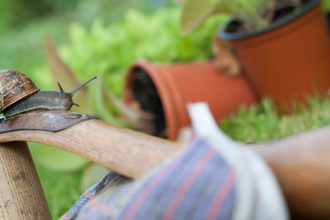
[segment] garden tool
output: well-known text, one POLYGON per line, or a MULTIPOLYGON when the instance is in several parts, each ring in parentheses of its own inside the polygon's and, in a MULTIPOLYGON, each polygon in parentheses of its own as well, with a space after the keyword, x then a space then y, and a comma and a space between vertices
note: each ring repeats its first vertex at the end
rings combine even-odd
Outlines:
MULTIPOLYGON (((166 160, 170 158, 185 147, 181 142, 174 142, 144 134, 124 128, 114 126, 84 114, 57 110, 46 111, 40 110, 26 113, 2 120, 0 127, 0 173, 1 177, 0 192, 0 211, 5 219, 50 219, 50 215, 37 173, 34 166, 26 141, 36 142, 50 145, 71 152, 123 175, 132 178, 140 178, 166 160)), ((330 127, 325 127, 320 129, 310 131, 297 135, 268 143, 251 144, 245 146, 259 154, 268 164, 273 171, 282 189, 292 217, 317 218, 330 218, 330 212, 328 208, 330 204, 329 191, 330 178, 329 174, 330 162, 328 158, 330 154, 330 148, 328 148, 330 127)))

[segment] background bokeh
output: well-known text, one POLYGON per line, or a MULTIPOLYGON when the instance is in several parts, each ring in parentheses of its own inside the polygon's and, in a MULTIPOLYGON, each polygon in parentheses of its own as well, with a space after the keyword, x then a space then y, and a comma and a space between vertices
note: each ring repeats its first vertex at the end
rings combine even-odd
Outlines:
MULTIPOLYGON (((114 120, 115 109, 102 98, 102 92, 97 88, 103 88, 120 98, 126 69, 134 61, 140 59, 146 59, 152 62, 160 62, 164 63, 207 60, 213 56, 211 40, 223 22, 227 21, 227 16, 221 15, 215 16, 209 19, 187 36, 182 36, 180 32, 180 18, 181 8, 179 3, 166 0, 56 0, 12 0, 10 1, 0 1, 0 69, 15 69, 29 76, 41 90, 57 90, 54 77, 47 61, 47 55, 45 51, 45 37, 50 36, 56 46, 59 56, 73 71, 77 80, 84 81, 96 75, 100 78, 89 85, 91 88, 86 95, 86 102, 77 104, 88 106, 89 108, 73 109, 95 115, 105 121, 116 124, 120 122, 114 120)), ((60 217, 77 199, 86 188, 100 179, 108 171, 77 156, 48 146, 29 143, 30 148, 45 192, 47 201, 54 219, 60 217)), ((316 101, 312 101, 312 108, 308 112, 300 109, 298 117, 288 118, 279 117, 273 109, 271 101, 266 100, 260 106, 256 106, 249 110, 243 107, 237 117, 233 117, 223 121, 221 126, 231 137, 243 141, 267 140, 277 138, 311 128, 321 126, 330 122, 330 117, 328 113, 330 102, 325 102, 321 105, 316 101), (297 128, 291 127, 294 123, 301 125, 297 128)), ((325 11, 330 9, 330 0, 323 1, 325 11)), ((63 88, 68 91, 74 88, 63 88)))
MULTIPOLYGON (((50 69, 45 48, 45 37, 50 36, 61 58, 73 71, 78 81, 84 81, 96 75, 99 77, 86 95, 85 103, 77 103, 88 108, 77 108, 72 110, 88 113, 115 124, 113 114, 116 110, 110 106, 106 106, 104 99, 100 98, 101 92, 97 88, 103 87, 120 98, 122 90, 123 80, 127 67, 137 59, 147 59, 153 62, 161 62, 165 63, 183 61, 205 60, 212 56, 211 39, 220 23, 226 17, 220 16, 211 19, 191 34, 185 37, 181 37, 179 25, 181 7, 177 3, 166 0, 74 0, 70 1, 62 0, 55 1, 47 0, 14 0, 0 2, 0 46, 2 53, 0 53, 0 69, 15 69, 29 76, 41 90, 58 90, 55 83, 55 78, 50 69)), ((52 147, 33 143, 29 143, 30 147, 52 216, 55 219, 62 215, 75 201, 87 187, 101 179, 108 171, 77 156, 52 147)), ((66 85, 63 90, 73 90, 66 85)), ((58 79, 64 87, 63 80, 58 79)))

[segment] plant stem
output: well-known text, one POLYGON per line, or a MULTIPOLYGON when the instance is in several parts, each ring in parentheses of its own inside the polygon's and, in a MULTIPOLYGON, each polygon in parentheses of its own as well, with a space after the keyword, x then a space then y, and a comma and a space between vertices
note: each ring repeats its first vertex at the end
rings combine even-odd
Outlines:
POLYGON ((296 0, 297 4, 296 5, 297 7, 301 7, 303 5, 302 0, 296 0))
POLYGON ((296 0, 292 2, 286 2, 288 1, 280 2, 278 1, 280 0, 273 0, 272 2, 272 6, 271 6, 267 16, 267 22, 270 23, 273 21, 276 10, 287 7, 298 7, 298 8, 302 6, 303 4, 301 0, 296 0))
POLYGON ((278 0, 273 0, 272 3, 271 7, 270 8, 269 12, 267 16, 267 22, 270 23, 273 21, 276 9, 277 9, 277 6, 278 0))

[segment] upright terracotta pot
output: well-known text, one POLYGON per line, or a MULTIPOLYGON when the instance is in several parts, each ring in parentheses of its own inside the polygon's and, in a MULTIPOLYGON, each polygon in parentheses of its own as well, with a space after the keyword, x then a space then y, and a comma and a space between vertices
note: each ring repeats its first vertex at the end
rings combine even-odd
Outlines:
POLYGON ((293 97, 297 101, 304 102, 307 94, 313 95, 316 92, 323 94, 330 88, 330 43, 329 32, 326 20, 321 8, 319 0, 312 0, 304 6, 299 14, 292 14, 274 22, 266 28, 262 30, 246 33, 241 33, 229 32, 236 22, 232 22, 219 34, 220 38, 230 40, 234 47, 239 57, 247 77, 260 97, 271 97, 279 104, 291 105, 293 97))
POLYGON ((199 63, 180 63, 172 65, 154 64, 144 61, 138 61, 131 66, 127 73, 125 82, 124 97, 125 102, 129 103, 135 99, 135 95, 133 91, 132 86, 134 79, 134 73, 141 69, 148 74, 156 88, 163 108, 165 118, 167 138, 174 141, 177 137, 179 129, 190 124, 190 120, 188 114, 186 106, 189 103, 203 101, 208 103, 213 114, 216 120, 222 119, 231 113, 235 113, 238 107, 243 104, 250 105, 256 101, 255 97, 250 87, 244 77, 231 78, 220 72, 216 68, 213 62, 199 63))

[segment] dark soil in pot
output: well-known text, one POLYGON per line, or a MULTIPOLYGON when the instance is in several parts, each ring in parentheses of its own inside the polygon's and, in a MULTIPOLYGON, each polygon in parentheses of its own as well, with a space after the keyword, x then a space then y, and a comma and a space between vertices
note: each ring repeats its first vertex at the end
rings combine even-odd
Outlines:
POLYGON ((141 109, 153 113, 155 116, 154 123, 155 131, 153 135, 160 137, 166 138, 166 132, 165 134, 166 128, 165 117, 162 104, 159 95, 155 86, 148 74, 144 70, 140 68, 136 68, 133 72, 132 77, 132 90, 134 94, 134 98, 140 105, 141 109))
POLYGON ((154 132, 148 132, 149 134, 153 133, 158 136, 166 138, 173 141, 177 140, 181 128, 191 125, 191 123, 187 107, 187 103, 204 102, 208 103, 210 109, 216 121, 220 120, 231 114, 235 114, 239 106, 243 104, 248 106, 256 102, 256 98, 244 76, 240 76, 233 78, 225 75, 218 71, 213 61, 180 63, 170 64, 149 63, 148 61, 140 60, 132 64, 129 68, 126 76, 123 97, 124 101, 129 105, 139 101, 141 110, 153 113, 155 117, 153 126, 154 132))

